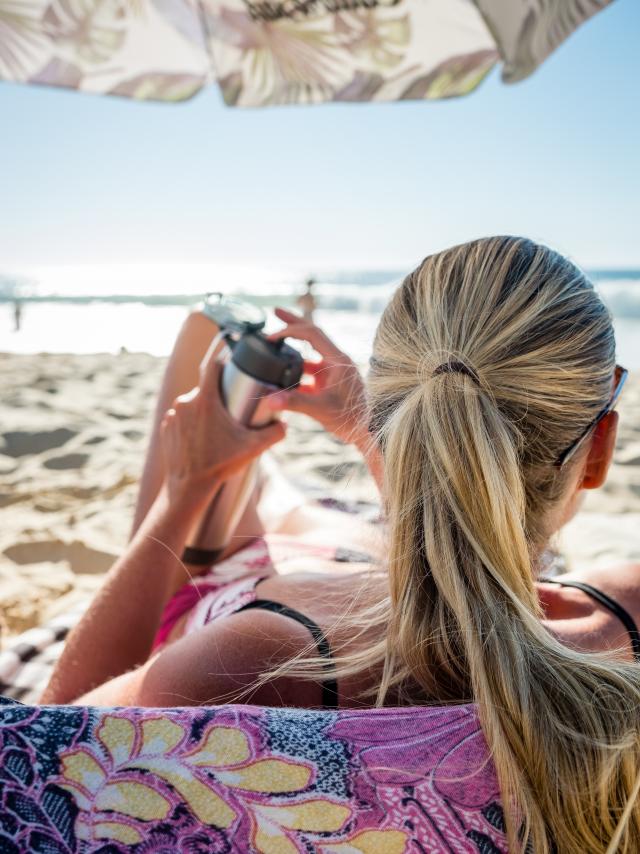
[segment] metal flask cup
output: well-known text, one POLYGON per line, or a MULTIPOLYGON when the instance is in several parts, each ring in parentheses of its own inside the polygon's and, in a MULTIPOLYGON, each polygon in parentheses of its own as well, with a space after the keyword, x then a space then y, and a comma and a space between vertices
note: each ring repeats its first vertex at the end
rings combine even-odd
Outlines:
MULTIPOLYGON (((303 359, 299 352, 282 341, 269 341, 262 331, 265 321, 264 312, 248 304, 221 296, 216 303, 210 297, 205 305, 204 314, 218 324, 222 336, 230 352, 221 375, 221 395, 229 413, 239 424, 255 428, 266 425, 276 417, 264 399, 272 393, 297 386, 303 373, 303 359)), ((257 481, 259 462, 257 458, 226 481, 216 494, 204 516, 189 539, 185 560, 194 563, 210 563, 227 547, 247 505, 257 481)))

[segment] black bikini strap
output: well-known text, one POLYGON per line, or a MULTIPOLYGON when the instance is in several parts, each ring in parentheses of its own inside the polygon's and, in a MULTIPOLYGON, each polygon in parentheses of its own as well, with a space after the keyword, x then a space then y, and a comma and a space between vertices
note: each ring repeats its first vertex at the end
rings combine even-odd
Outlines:
POLYGON ((635 661, 640 661, 640 633, 634 620, 625 608, 616 601, 600 590, 586 583, 578 581, 545 578, 540 580, 545 583, 554 583, 562 586, 575 588, 580 590, 598 602, 618 617, 623 624, 629 636, 635 661))
MULTIPOLYGON (((323 668, 326 672, 332 672, 334 668, 331 647, 321 628, 313 621, 302 613, 276 601, 265 599, 255 599, 240 607, 235 613, 254 608, 270 611, 289 618, 303 625, 311 634, 317 647, 319 655, 328 661, 323 668)), ((331 677, 322 681, 322 705, 324 709, 338 709, 338 689, 336 677, 331 677)))

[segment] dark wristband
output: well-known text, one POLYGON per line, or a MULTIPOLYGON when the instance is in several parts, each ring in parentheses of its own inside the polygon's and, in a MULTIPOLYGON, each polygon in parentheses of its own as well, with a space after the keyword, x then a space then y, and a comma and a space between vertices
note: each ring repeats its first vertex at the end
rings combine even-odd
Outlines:
POLYGON ((183 552, 182 557, 182 561, 189 564, 201 566, 214 564, 223 551, 223 549, 209 550, 190 547, 186 547, 183 552))

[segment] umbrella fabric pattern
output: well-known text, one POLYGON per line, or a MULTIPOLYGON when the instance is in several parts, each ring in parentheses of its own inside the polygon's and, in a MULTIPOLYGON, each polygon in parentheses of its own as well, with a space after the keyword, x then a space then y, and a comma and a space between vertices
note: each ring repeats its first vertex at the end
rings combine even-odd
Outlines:
POLYGON ((432 99, 464 95, 474 90, 495 65, 501 63, 504 82, 515 82, 529 75, 569 34, 612 0, 0 0, 0 80, 65 87, 85 92, 164 101, 185 101, 209 83, 217 82, 227 105, 252 107, 281 104, 432 99))

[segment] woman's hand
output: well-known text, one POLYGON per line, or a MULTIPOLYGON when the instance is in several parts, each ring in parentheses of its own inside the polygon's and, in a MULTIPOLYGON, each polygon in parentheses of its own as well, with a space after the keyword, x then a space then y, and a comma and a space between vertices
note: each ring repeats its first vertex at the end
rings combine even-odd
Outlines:
POLYGON ((178 397, 163 419, 161 427, 167 485, 170 502, 190 498, 197 502, 209 499, 217 486, 271 446, 285 437, 285 427, 280 421, 258 428, 248 428, 235 421, 228 413, 221 398, 220 382, 223 365, 213 357, 202 366, 199 385, 187 394, 178 397))
POLYGON ((306 380, 296 389, 275 394, 271 399, 274 407, 301 412, 314 418, 328 431, 344 442, 360 445, 367 439, 366 406, 363 380, 356 366, 348 356, 337 348, 329 338, 317 326, 282 308, 277 308, 274 314, 287 325, 283 329, 269 336, 272 341, 287 337, 308 342, 321 357, 321 362, 305 362, 304 372, 306 380))

